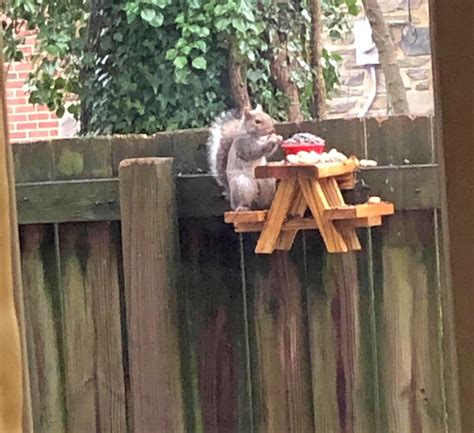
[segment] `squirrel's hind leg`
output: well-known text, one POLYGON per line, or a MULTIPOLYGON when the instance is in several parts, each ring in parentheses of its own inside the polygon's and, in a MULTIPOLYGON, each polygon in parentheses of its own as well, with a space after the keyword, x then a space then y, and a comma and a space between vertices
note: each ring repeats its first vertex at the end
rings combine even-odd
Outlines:
POLYGON ((232 210, 241 211, 251 209, 258 195, 258 185, 256 179, 244 174, 240 174, 231 177, 229 181, 230 197, 230 202, 232 210))
POLYGON ((276 181, 273 179, 261 179, 257 181, 258 183, 258 187, 259 191, 258 196, 256 202, 257 209, 270 209, 275 194, 276 186, 276 181))

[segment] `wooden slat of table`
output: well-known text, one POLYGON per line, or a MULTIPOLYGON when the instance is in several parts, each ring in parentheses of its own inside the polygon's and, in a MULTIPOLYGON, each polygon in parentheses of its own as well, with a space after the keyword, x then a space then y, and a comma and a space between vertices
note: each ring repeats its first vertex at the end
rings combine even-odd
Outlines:
POLYGON ((341 176, 356 171, 358 167, 358 163, 356 159, 351 159, 343 163, 326 163, 317 165, 311 164, 282 164, 281 162, 269 163, 255 168, 255 178, 267 178, 286 179, 294 177, 311 178, 320 179, 330 177, 341 176))
POLYGON ((369 217, 376 216, 390 215, 394 213, 394 205, 391 203, 382 202, 382 203, 363 204, 357 205, 343 206, 333 209, 326 210, 324 213, 325 217, 332 220, 338 220, 369 217))
POLYGON ((234 211, 230 212, 226 212, 224 216, 225 218, 225 222, 228 223, 238 224, 241 223, 253 223, 264 222, 266 219, 268 211, 264 210, 259 211, 242 211, 236 212, 234 211))
POLYGON ((282 226, 286 218, 291 205, 291 197, 293 197, 297 182, 297 178, 289 178, 281 181, 277 188, 274 200, 270 209, 261 234, 256 247, 256 253, 269 254, 274 251, 282 226))
MULTIPOLYGON (((334 221, 334 225, 338 228, 364 228, 378 226, 382 224, 382 217, 371 217, 369 218, 361 218, 349 220, 340 220, 334 221)), ((283 233, 302 230, 319 230, 315 220, 312 218, 299 218, 297 217, 284 223, 281 229, 283 233)), ((258 222, 254 223, 235 223, 235 230, 237 233, 256 232, 262 231, 264 224, 263 222, 258 222)))

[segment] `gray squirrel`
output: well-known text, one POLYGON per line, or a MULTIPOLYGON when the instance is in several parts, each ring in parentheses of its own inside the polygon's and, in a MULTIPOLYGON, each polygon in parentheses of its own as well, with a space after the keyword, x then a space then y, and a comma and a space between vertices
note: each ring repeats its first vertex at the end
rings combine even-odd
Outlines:
POLYGON ((214 121, 210 129, 210 135, 207 143, 209 167, 212 174, 220 186, 224 188, 224 194, 230 201, 231 208, 236 211, 263 209, 269 209, 275 193, 275 179, 256 179, 254 175, 255 167, 266 163, 266 158, 270 156, 276 151, 283 140, 281 136, 275 134, 275 121, 258 105, 254 110, 244 109, 240 116, 230 112, 225 112, 214 121))

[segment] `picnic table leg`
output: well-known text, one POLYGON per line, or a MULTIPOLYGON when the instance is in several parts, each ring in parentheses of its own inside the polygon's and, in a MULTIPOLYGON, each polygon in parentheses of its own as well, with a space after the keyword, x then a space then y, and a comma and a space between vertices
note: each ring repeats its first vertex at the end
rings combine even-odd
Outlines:
POLYGON ((297 185, 297 179, 293 177, 281 180, 277 187, 276 193, 260 236, 256 248, 255 252, 261 254, 271 254, 274 250, 278 240, 282 226, 290 209, 297 185))
MULTIPOLYGON (((328 178, 320 180, 321 187, 327 198, 330 207, 337 207, 346 206, 341 192, 335 178, 328 178)), ((342 236, 346 243, 350 251, 361 250, 361 247, 355 228, 346 227, 344 228, 340 227, 336 227, 336 228, 342 236)))
POLYGON ((343 236, 336 228, 333 222, 325 218, 323 214, 325 210, 330 208, 328 200, 322 187, 318 180, 307 178, 299 178, 299 183, 306 201, 316 222, 327 248, 328 252, 332 253, 343 252, 348 252, 349 249, 343 236))
MULTIPOLYGON (((303 217, 306 210, 308 206, 301 190, 297 184, 289 213, 289 217, 303 217)), ((297 234, 298 230, 281 231, 276 247, 277 250, 289 251, 291 249, 297 234)))

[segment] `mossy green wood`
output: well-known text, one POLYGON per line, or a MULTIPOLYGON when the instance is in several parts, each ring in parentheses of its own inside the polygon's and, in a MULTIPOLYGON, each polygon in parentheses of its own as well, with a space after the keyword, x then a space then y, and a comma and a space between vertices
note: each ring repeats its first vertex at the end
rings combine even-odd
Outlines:
POLYGON ((98 431, 96 412, 95 371, 95 343, 93 309, 91 288, 86 280, 85 269, 89 252, 89 246, 86 240, 85 226, 79 227, 69 224, 60 228, 61 286, 63 297, 63 307, 65 379, 67 418, 67 433, 94 432, 98 431))
POLYGON ((315 431, 354 432, 377 432, 378 420, 376 369, 374 352, 376 348, 374 331, 371 325, 371 302, 368 270, 366 265, 368 256, 363 230, 359 234, 363 247, 362 252, 333 255, 326 252, 318 233, 305 233, 306 257, 306 283, 313 391, 315 431))
POLYGON ((54 180, 86 178, 108 178, 112 177, 112 142, 110 137, 96 137, 89 141, 86 149, 84 143, 84 139, 69 139, 66 141, 54 140, 51 145, 53 154, 54 180))
POLYGON ((59 282, 59 271, 56 258, 53 226, 37 225, 23 226, 20 231, 22 258, 22 275, 24 291, 25 318, 28 360, 30 379, 33 425, 34 433, 66 433, 66 412, 64 382, 64 365, 62 339, 62 321, 61 294, 59 282))
POLYGON ((457 363, 454 328, 453 307, 452 293, 448 288, 446 270, 443 234, 441 219, 441 211, 436 210, 434 215, 436 232, 435 232, 437 259, 438 288, 439 318, 437 325, 442 339, 440 342, 440 349, 443 354, 441 367, 444 381, 444 387, 445 393, 444 398, 446 405, 447 424, 449 433, 460 431, 460 419, 458 415, 458 409, 459 391, 457 385, 457 363))
POLYGON ((117 254, 117 246, 109 223, 94 223, 85 225, 66 224, 59 227, 59 248, 61 267, 61 286, 63 298, 63 335, 65 374, 65 389, 67 413, 67 433, 73 433, 113 431, 119 433, 126 432, 125 403, 125 393, 123 373, 122 344, 120 324, 120 302, 117 254))
MULTIPOLYGON (((440 302, 437 263, 437 238, 433 210, 405 212, 398 208, 397 214, 386 219, 383 226, 372 230, 372 254, 375 302, 381 424, 381 430, 390 433, 446 432, 446 416, 445 385, 442 372, 443 358, 439 321, 443 306, 440 302)), ((430 119, 421 117, 413 120, 404 116, 380 121, 375 118, 366 122, 368 156, 383 164, 428 164, 434 161, 432 134, 430 119)), ((391 192, 401 199, 413 195, 413 180, 400 169, 399 174, 402 183, 396 185, 386 181, 384 193, 391 192)), ((415 186, 414 194, 423 202, 428 196, 439 197, 437 181, 427 191, 415 186)))
MULTIPOLYGON (((119 191, 117 179, 98 179, 60 182, 46 182, 17 184, 17 201, 20 224, 26 224, 77 221, 107 221, 120 219, 119 202, 119 191)), ((358 176, 371 186, 370 194, 381 196, 384 200, 395 203, 396 210, 432 208, 440 206, 437 187, 437 167, 433 165, 423 165, 425 166, 381 168, 365 170, 358 176)), ((197 217, 222 216, 229 207, 222 196, 222 191, 211 177, 206 175, 189 175, 176 178, 179 217, 197 217)))
POLYGON ((447 417, 445 380, 442 369, 443 363, 442 343, 439 324, 442 307, 440 303, 436 258, 436 242, 433 211, 402 212, 390 218, 382 229, 374 230, 373 242, 374 272, 374 284, 376 304, 379 378, 381 402, 382 430, 391 433, 439 433, 447 431, 447 417))
POLYGON ((240 267, 240 250, 238 237, 229 226, 218 217, 204 219, 186 218, 180 220, 180 237, 183 271, 180 275, 180 325, 183 342, 182 347, 183 373, 185 385, 185 397, 188 431, 194 433, 251 433, 253 411, 250 388, 250 374, 247 361, 249 355, 246 338, 240 267))

